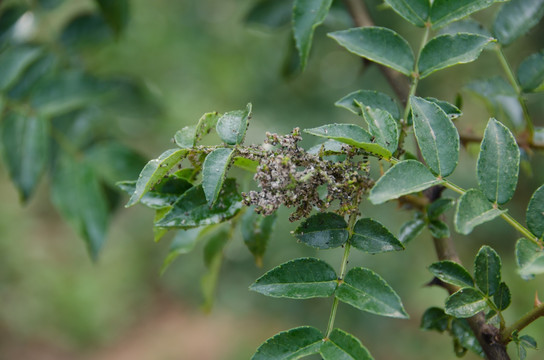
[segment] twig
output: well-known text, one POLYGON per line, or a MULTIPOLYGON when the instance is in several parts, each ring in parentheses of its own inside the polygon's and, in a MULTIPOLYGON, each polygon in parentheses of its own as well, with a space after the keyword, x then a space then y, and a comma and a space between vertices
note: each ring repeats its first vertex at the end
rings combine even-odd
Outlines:
POLYGON ((533 322, 539 318, 544 316, 544 304, 540 304, 524 315, 520 319, 510 326, 506 327, 500 334, 500 341, 506 344, 512 340, 511 336, 514 331, 520 331, 533 322))

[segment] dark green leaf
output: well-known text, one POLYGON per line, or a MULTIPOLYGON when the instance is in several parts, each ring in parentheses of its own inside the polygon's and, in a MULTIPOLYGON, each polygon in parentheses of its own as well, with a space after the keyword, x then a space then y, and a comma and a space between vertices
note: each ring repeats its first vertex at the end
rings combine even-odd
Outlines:
POLYGON ((486 298, 481 292, 473 288, 468 287, 461 289, 447 298, 445 305, 446 306, 445 310, 446 314, 459 318, 466 318, 471 317, 484 310, 487 308, 486 298))
POLYGON ((368 351, 357 338, 339 329, 334 329, 331 333, 327 340, 323 342, 320 349, 320 353, 324 360, 352 359, 361 360, 373 360, 373 358, 368 351))
POLYGON ((204 299, 204 302, 202 306, 204 311, 209 312, 213 306, 215 291, 216 291, 219 275, 223 257, 223 248, 230 239, 230 232, 226 229, 222 229, 216 233, 209 239, 204 248, 204 262, 208 269, 203 275, 201 279, 201 287, 204 299))
POLYGON ((299 54, 302 69, 305 68, 310 51, 313 37, 314 30, 324 21, 329 11, 332 1, 333 0, 295 0, 293 8, 293 15, 292 20, 294 37, 299 54))
POLYGON ((537 53, 531 55, 525 59, 523 61, 519 66, 517 74, 521 88, 526 92, 537 92, 544 91, 544 50, 542 50, 537 53))
POLYGON ((440 332, 447 330, 449 323, 449 316, 445 313, 443 309, 435 307, 431 307, 426 310, 422 317, 420 328, 424 330, 434 330, 440 332))
POLYGON ((435 29, 439 28, 452 22, 463 18, 473 13, 486 8, 496 2, 500 2, 502 0, 434 0, 431 10, 431 23, 435 29))
POLYGON ((365 106, 368 106, 373 109, 381 109, 388 112, 396 119, 400 119, 400 114, 398 106, 395 101, 390 96, 380 92, 368 90, 358 90, 347 95, 335 103, 336 106, 342 107, 358 115, 362 115, 361 107, 356 104, 356 101, 365 106))
POLYGON ((222 115, 217 121, 216 129, 218 134, 225 143, 232 145, 242 144, 247 130, 249 120, 251 116, 252 105, 248 104, 245 110, 239 110, 228 112, 222 115))
POLYGON ((521 342, 525 347, 533 349, 537 349, 537 344, 536 340, 532 337, 528 335, 523 335, 519 337, 519 338, 521 342))
MULTIPOLYGON (((178 198, 180 196, 192 187, 192 184, 186 180, 172 175, 165 178, 158 184, 154 186, 152 190, 146 192, 140 200, 140 203, 148 207, 156 209, 162 209, 171 207, 178 198)), ((123 181, 116 184, 120 189, 126 192, 130 195, 133 194, 136 188, 136 181, 123 181)))
POLYGON ((490 221, 501 215, 504 211, 494 207, 480 191, 475 189, 470 189, 459 199, 454 220, 456 231, 467 236, 476 226, 490 221))
POLYGON ((203 164, 202 179, 202 186, 207 199, 210 206, 214 204, 216 201, 223 184, 234 150, 227 148, 218 148, 208 154, 203 164))
POLYGON ((23 74, 28 67, 39 58, 43 51, 40 47, 28 45, 20 45, 18 46, 13 46, 9 47, 4 51, 0 53, 0 67, 2 70, 0 73, 0 91, 4 91, 13 85, 23 74))
POLYGON ((437 219, 433 220, 431 220, 428 225, 428 228, 433 238, 440 239, 442 239, 450 237, 450 233, 448 225, 442 221, 437 219))
POLYGON ((497 308, 501 311, 507 309, 511 302, 511 294, 509 289, 505 282, 501 282, 498 289, 494 295, 493 297, 493 301, 497 308))
POLYGON ((398 238, 401 243, 405 244, 411 241, 417 237, 421 232, 425 226, 425 222, 421 219, 415 219, 405 222, 401 227, 399 233, 398 238))
POLYGON ((462 111, 456 106, 446 101, 440 100, 430 97, 426 97, 425 100, 434 103, 440 107, 446 114, 450 120, 454 120, 462 115, 462 111))
POLYGON ((49 159, 49 122, 37 116, 25 116, 11 111, 0 123, 0 129, 2 137, 1 147, 10 176, 19 191, 21 200, 25 202, 29 199, 36 187, 49 159))
POLYGON ((456 319, 454 318, 451 323, 451 333, 454 338, 460 345, 466 349, 469 349, 478 355, 482 358, 486 357, 478 341, 468 323, 466 319, 456 319))
POLYGON ((170 245, 168 253, 164 260, 160 271, 161 275, 165 272, 172 262, 179 256, 191 252, 200 238, 199 234, 202 230, 199 228, 193 228, 195 229, 182 230, 178 231, 175 236, 170 245))
POLYGON ((429 0, 385 0, 385 2, 391 6, 395 12, 411 23, 419 27, 424 27, 429 15, 431 7, 431 4, 429 0))
POLYGON ((511 0, 502 6, 497 15, 493 24, 493 32, 498 41, 503 45, 508 45, 512 43, 521 36, 527 33, 533 27, 538 24, 544 13, 544 0, 511 0))
POLYGON ((40 57, 30 65, 26 69, 19 79, 17 80, 6 94, 10 99, 21 100, 27 97, 38 83, 42 80, 46 78, 46 75, 52 73, 57 65, 58 59, 53 55, 49 53, 40 57))
POLYGON ((530 278, 536 274, 544 273, 544 251, 540 246, 531 241, 521 237, 516 244, 516 258, 519 274, 524 278, 530 278))
POLYGON ((343 245, 348 239, 348 235, 347 224, 342 216, 332 213, 318 213, 305 220, 294 232, 294 236, 300 241, 312 247, 320 249, 326 249, 335 248, 343 245))
POLYGON ((449 34, 453 35, 459 33, 465 33, 478 34, 487 37, 492 37, 491 32, 482 25, 482 24, 475 20, 470 18, 467 18, 462 20, 451 23, 447 26, 443 28, 439 31, 439 34, 449 34))
POLYGON ((7 40, 11 35, 13 27, 15 24, 21 17, 24 14, 28 11, 28 7, 26 5, 18 4, 12 4, 2 9, 0 16, 0 44, 7 40))
POLYGON ((360 103, 355 100, 355 101, 361 108, 363 116, 368 125, 370 133, 374 137, 374 141, 393 154, 397 149, 399 135, 399 131, 397 123, 389 112, 378 108, 374 109, 369 106, 366 106, 360 103))
POLYGON ((264 216, 256 213, 253 208, 249 208, 243 216, 242 218, 241 227, 242 236, 245 244, 253 255, 258 266, 262 266, 262 258, 265 252, 277 215, 276 212, 268 216, 264 216))
POLYGON ((489 296, 493 295, 498 290, 501 280, 501 260, 498 254, 490 246, 482 246, 475 259, 474 268, 474 274, 475 282, 479 289, 485 294, 489 296))
POLYGON ((76 16, 64 27, 60 35, 60 41, 62 45, 72 48, 82 48, 102 45, 113 40, 113 34, 112 30, 101 15, 94 14, 84 14, 76 16))
POLYGON ((380 27, 363 27, 329 33, 328 35, 349 51, 355 54, 396 70, 408 76, 410 76, 414 68, 414 56, 412 50, 406 40, 392 30, 380 27))
POLYGON ((129 0, 96 0, 102 12, 103 16, 114 31, 118 36, 126 26, 128 22, 129 16, 129 0))
POLYGON ((448 260, 436 262, 429 266, 429 271, 436 277, 444 282, 455 285, 461 287, 474 287, 474 282, 471 275, 469 273, 463 266, 455 262, 448 260))
POLYGON ((252 25, 256 25, 265 27, 271 30, 279 28, 289 24, 291 21, 293 5, 293 0, 259 0, 249 11, 245 17, 245 22, 252 25))
POLYGON ((486 128, 480 149, 477 166, 478 183, 483 194, 491 201, 499 204, 503 204, 509 201, 514 194, 518 179, 520 159, 520 151, 516 141, 509 129, 495 119, 490 119, 486 128))
POLYGON ((544 234, 544 185, 538 188, 532 196, 529 202, 526 213, 526 219, 527 225, 530 231, 538 237, 542 238, 544 234))
POLYGON ((369 218, 365 218, 357 221, 354 227, 353 234, 350 240, 351 244, 356 248, 371 254, 375 254, 384 252, 404 250, 404 246, 394 235, 390 233, 388 229, 378 222, 369 218))
POLYGON ((441 198, 428 205, 427 208, 427 216, 430 220, 434 220, 439 218, 442 214, 450 208, 454 206, 456 202, 455 199, 449 198, 441 198))
POLYGON ((327 297, 333 294, 338 284, 337 276, 333 268, 328 264, 321 260, 313 258, 300 258, 284 263, 269 271, 258 279, 250 286, 250 290, 260 293, 267 296, 297 299, 305 299, 317 297, 327 297))
POLYGON ((310 355, 318 353, 323 341, 323 336, 319 330, 313 327, 304 326, 281 332, 270 338, 258 348, 256 353, 253 355, 252 360, 276 360, 280 359, 289 360, 295 360, 310 355))
POLYGON ((359 309, 365 311, 379 315, 398 318, 407 318, 409 317, 405 310, 399 297, 391 287, 380 276, 369 269, 361 268, 353 268, 346 275, 343 282, 338 286, 335 295, 338 299, 359 309))
POLYGON ((37 2, 42 9, 48 10, 52 10, 56 8, 61 5, 64 1, 65 0, 38 0, 37 2))
POLYGON ((374 204, 380 204, 390 200, 399 198, 401 196, 424 190, 430 187, 441 183, 442 181, 438 179, 420 162, 413 160, 407 160, 398 163, 388 170, 376 183, 370 192, 369 200, 374 204))

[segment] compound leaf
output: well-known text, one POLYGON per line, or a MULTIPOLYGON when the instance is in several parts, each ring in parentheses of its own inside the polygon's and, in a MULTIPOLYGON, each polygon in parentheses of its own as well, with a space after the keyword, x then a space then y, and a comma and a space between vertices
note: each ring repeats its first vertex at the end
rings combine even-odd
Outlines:
POLYGON ((306 219, 294 232, 294 236, 300 241, 312 247, 320 249, 326 249, 335 248, 343 245, 348 239, 348 235, 347 224, 342 216, 334 213, 318 213, 306 219))

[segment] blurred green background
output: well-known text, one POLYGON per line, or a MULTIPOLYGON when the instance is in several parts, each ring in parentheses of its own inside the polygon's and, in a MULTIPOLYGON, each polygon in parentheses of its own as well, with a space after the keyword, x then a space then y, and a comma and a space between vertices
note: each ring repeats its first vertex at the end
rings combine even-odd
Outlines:
MULTIPOLYGON (((261 269, 256 267, 239 234, 226 250, 216 301, 210 315, 201 311, 200 276, 204 271, 201 243, 191 254, 180 257, 162 277, 158 274, 169 245, 169 238, 153 243, 152 212, 142 207, 117 209, 98 263, 92 264, 81 241, 50 205, 47 184, 43 182, 29 205, 22 206, 3 166, 0 178, 0 359, 170 359, 229 360, 249 358, 261 342, 279 331, 306 324, 325 329, 332 299, 298 301, 266 298, 246 288, 265 271, 286 260, 302 256, 318 256, 339 266, 342 249, 319 252, 297 243, 288 233, 297 226, 286 221, 289 211, 282 210, 261 269)), ((336 100, 356 89, 375 89, 393 94, 375 66, 364 67, 359 58, 346 52, 324 35, 330 31, 352 26, 342 7, 334 8, 324 25, 317 30, 307 70, 301 75, 285 78, 282 71, 289 48, 289 28, 269 32, 243 23, 253 0, 131 0, 128 26, 118 39, 82 52, 77 60, 94 75, 127 75, 139 78, 160 105, 161 111, 137 120, 121 119, 113 126, 123 142, 140 150, 146 158, 155 157, 170 146, 174 131, 197 121, 204 112, 237 110, 252 101, 254 114, 246 142, 262 142, 265 131, 285 133, 295 127, 313 127, 332 122, 360 123, 360 119, 333 104, 336 100)), ((336 324, 358 336, 376 359, 455 359, 449 336, 419 331, 420 317, 428 306, 441 306, 447 294, 442 289, 423 286, 432 278, 425 267, 436 260, 430 236, 425 232, 402 252, 372 256, 353 253, 349 265, 370 267, 383 276, 400 295, 411 318, 407 320, 381 318, 340 305, 336 324)), ((505 314, 510 322, 531 308, 535 291, 544 294, 543 278, 523 282, 516 273, 513 252, 517 234, 500 220, 479 227, 468 237, 453 235, 462 260, 471 271, 473 258, 479 247, 489 243, 503 258, 503 276, 513 291, 512 306, 505 314)), ((458 92, 463 93, 465 115, 456 122, 461 131, 481 134, 489 116, 484 106, 460 90, 472 78, 501 74, 498 61, 491 52, 484 52, 477 62, 442 71, 422 81, 417 93, 453 102, 458 92)), ((511 213, 521 220, 530 195, 544 181, 543 154, 534 154, 532 161, 533 176, 522 174, 511 213)), ((45 35, 54 37, 72 15, 95 6, 91 0, 65 0, 39 24, 45 35)), ((416 45, 422 30, 411 27, 390 10, 376 8, 380 1, 368 1, 377 24, 394 28, 416 45)), ((513 66, 543 46, 544 24, 538 25, 530 34, 505 50, 513 66)), ((411 213, 396 209, 396 204, 374 206, 364 203, 363 214, 379 219, 395 233, 411 213)), ((452 179, 464 187, 476 185, 474 147, 467 148, 452 179)), ((527 98, 536 126, 544 126, 542 94, 527 98)), ((526 329, 540 343, 544 343, 544 320, 526 329)), ((475 16, 486 25, 492 21, 496 6, 475 16)), ((531 353, 529 359, 540 359, 543 354, 531 353)), ((304 144, 313 145, 313 139, 304 139, 304 144)))

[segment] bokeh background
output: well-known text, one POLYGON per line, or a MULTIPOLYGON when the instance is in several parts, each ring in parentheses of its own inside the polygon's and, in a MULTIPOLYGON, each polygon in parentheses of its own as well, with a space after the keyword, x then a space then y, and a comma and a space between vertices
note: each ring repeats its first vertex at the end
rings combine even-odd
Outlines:
MULTIPOLYGON (((318 256, 339 266, 342 249, 319 252, 299 244, 288 233, 297 226, 286 221, 289 211, 281 210, 262 268, 256 267, 239 234, 226 248, 214 306, 209 314, 201 310, 200 276, 204 271, 201 243, 191 254, 181 256, 162 277, 158 275, 171 237, 153 243, 152 212, 143 207, 117 208, 98 262, 91 262, 81 241, 50 205, 47 180, 42 182, 34 198, 23 207, 4 167, 0 171, 0 359, 58 360, 69 359, 109 360, 136 359, 238 360, 249 358, 259 344, 279 331, 306 324, 325 329, 332 299, 321 299, 301 301, 267 298, 247 290, 248 286, 265 271, 282 262, 300 256, 318 256)), ((288 27, 270 31, 243 21, 254 0, 131 0, 129 22, 120 37, 79 53, 78 60, 89 72, 102 76, 122 75, 138 78, 149 91, 160 110, 132 119, 122 119, 111 126, 122 140, 150 159, 170 147, 173 134, 183 126, 195 123, 204 112, 237 110, 252 102, 254 111, 247 142, 262 142, 265 131, 287 133, 294 126, 313 127, 333 122, 362 123, 356 116, 333 105, 336 100, 356 89, 375 89, 394 95, 378 70, 340 48, 325 33, 353 26, 341 6, 335 7, 323 26, 318 29, 306 72, 285 77, 285 66, 290 44, 288 27)), ((418 330, 421 316, 428 306, 441 306, 446 296, 444 290, 423 286, 432 278, 426 268, 435 258, 430 235, 425 231, 402 252, 372 256, 353 253, 349 265, 370 267, 383 276, 401 296, 411 320, 387 319, 363 313, 341 303, 336 324, 359 337, 377 359, 454 359, 450 337, 418 330)), ((516 273, 513 252, 517 234, 500 220, 479 227, 469 236, 452 235, 463 261, 471 271, 473 258, 480 246, 487 244, 497 249, 503 260, 503 276, 512 290, 512 307, 504 314, 510 322, 531 308, 535 292, 544 293, 542 278, 524 282, 516 273)), ((472 78, 501 74, 498 61, 491 52, 484 52, 477 62, 445 70, 422 81, 417 93, 453 102, 458 93, 462 93, 464 115, 456 123, 462 131, 481 134, 489 116, 484 106, 461 89, 472 78)), ((91 0, 62 0, 39 25, 41 36, 54 38, 73 15, 96 6, 91 0)), ((532 175, 522 173, 514 201, 509 206, 515 218, 524 219, 524 207, 533 191, 544 182, 543 155, 535 153, 532 158, 532 175)), ((376 1, 367 1, 377 24, 394 28, 416 46, 422 33, 376 1)), ((505 50, 514 68, 525 57, 543 47, 544 25, 540 23, 531 33, 505 50)), ((412 215, 393 204, 376 206, 365 203, 361 211, 380 220, 395 232, 412 215)), ((463 187, 475 186, 475 147, 469 146, 463 154, 453 179, 463 187)), ((537 126, 544 126, 542 95, 532 95, 527 102, 537 126)), ((526 329, 540 343, 544 343, 544 320, 526 329)), ((476 15, 485 24, 491 24, 497 6, 476 15)), ((528 358, 537 360, 543 355, 534 353, 528 358)), ((304 144, 313 145, 313 139, 304 139, 304 144)))

